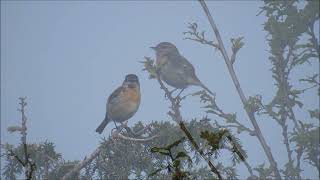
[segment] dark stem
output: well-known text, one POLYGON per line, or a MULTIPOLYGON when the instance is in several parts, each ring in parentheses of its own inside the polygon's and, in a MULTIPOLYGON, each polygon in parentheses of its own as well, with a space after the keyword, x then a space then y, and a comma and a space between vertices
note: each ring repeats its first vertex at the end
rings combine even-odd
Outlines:
MULTIPOLYGON (((27 141, 27 125, 26 127, 27 118, 25 114, 25 108, 27 104, 25 101, 26 99, 26 97, 21 97, 19 98, 20 102, 20 106, 21 106, 19 110, 21 113, 21 142, 23 146, 24 156, 24 162, 22 163, 17 159, 22 165, 25 169, 25 179, 30 180, 32 179, 33 173, 35 171, 36 167, 35 163, 31 161, 30 156, 30 154, 28 154, 27 141)), ((15 157, 17 157, 16 155, 15 157)))
POLYGON ((208 158, 206 158, 204 153, 197 144, 196 142, 189 131, 187 129, 182 121, 179 124, 180 129, 184 132, 186 136, 196 150, 201 156, 203 158, 207 161, 207 163, 211 170, 213 172, 218 176, 219 180, 222 180, 223 179, 219 171, 218 170, 212 163, 208 158))
POLYGON ((318 43, 318 41, 315 35, 314 30, 314 25, 315 21, 314 21, 312 22, 311 22, 309 26, 310 32, 309 34, 311 35, 311 40, 313 47, 316 51, 319 57, 320 55, 320 47, 318 43))
POLYGON ((293 162, 292 157, 292 150, 290 148, 289 142, 287 129, 287 125, 283 124, 281 125, 282 127, 282 134, 284 138, 284 144, 285 144, 288 156, 288 158, 289 162, 293 162))
MULTIPOLYGON (((218 29, 215 24, 211 14, 204 0, 198 0, 202 7, 205 13, 214 32, 220 48, 219 49, 223 56, 228 69, 234 84, 236 88, 241 100, 244 107, 246 106, 247 102, 247 100, 240 86, 240 84, 233 68, 233 66, 230 60, 226 51, 218 29)), ((259 141, 260 142, 273 170, 275 175, 276 179, 282 179, 279 171, 277 167, 277 164, 274 158, 270 148, 267 144, 256 120, 253 112, 250 112, 246 107, 245 109, 251 122, 252 123, 259 141)))
POLYGON ((171 103, 171 108, 173 111, 173 113, 171 112, 168 113, 175 122, 179 124, 180 129, 184 132, 185 136, 187 137, 189 141, 195 149, 206 162, 208 165, 211 171, 218 176, 218 179, 221 180, 223 179, 220 173, 210 160, 210 159, 205 156, 204 152, 200 148, 184 124, 182 118, 180 111, 180 104, 179 104, 181 99, 179 96, 175 98, 173 98, 170 92, 165 86, 161 80, 160 77, 159 73, 157 72, 156 78, 160 85, 161 89, 163 89, 164 90, 166 95, 170 101, 171 103))
MULTIPOLYGON (((300 166, 302 154, 303 154, 303 147, 302 146, 298 146, 298 149, 296 150, 297 156, 297 161, 296 168, 299 172, 301 170, 300 166)), ((300 176, 300 172, 299 174, 299 178, 302 178, 300 176)))

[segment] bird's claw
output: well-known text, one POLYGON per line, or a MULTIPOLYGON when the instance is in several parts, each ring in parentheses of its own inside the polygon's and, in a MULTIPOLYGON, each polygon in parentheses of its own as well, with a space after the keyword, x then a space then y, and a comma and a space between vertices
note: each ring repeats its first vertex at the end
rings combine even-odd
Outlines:
MULTIPOLYGON (((165 95, 165 99, 169 99, 169 97, 172 97, 172 93, 178 89, 174 89, 171 91, 169 91, 168 95, 166 92, 165 95)), ((175 98, 174 97, 174 99, 175 99, 175 98)))

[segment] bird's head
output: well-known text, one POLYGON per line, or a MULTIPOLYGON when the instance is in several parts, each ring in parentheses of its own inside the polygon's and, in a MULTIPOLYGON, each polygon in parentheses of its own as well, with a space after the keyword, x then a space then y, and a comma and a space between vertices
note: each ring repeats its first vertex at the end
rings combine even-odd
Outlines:
POLYGON ((159 56, 167 55, 170 54, 175 53, 179 53, 178 50, 175 45, 169 42, 163 42, 159 43, 157 46, 153 47, 149 47, 156 51, 156 55, 159 56))
POLYGON ((128 74, 128 76, 127 74, 123 83, 124 88, 125 87, 132 88, 136 88, 140 87, 138 76, 134 74, 128 74))

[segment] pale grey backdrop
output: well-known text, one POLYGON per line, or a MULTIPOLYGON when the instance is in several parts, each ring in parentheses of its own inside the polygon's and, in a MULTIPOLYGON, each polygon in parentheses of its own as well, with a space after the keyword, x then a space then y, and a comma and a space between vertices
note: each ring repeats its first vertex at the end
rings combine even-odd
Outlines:
MULTIPOLYGON (((28 124, 28 142, 38 142, 48 140, 55 143, 57 151, 62 153, 67 160, 81 159, 96 148, 102 136, 95 133, 95 129, 104 117, 106 99, 113 90, 122 83, 125 73, 135 73, 140 77, 142 96, 142 102, 139 110, 130 122, 158 120, 167 120, 168 105, 156 81, 149 80, 140 63, 144 56, 155 56, 150 47, 162 41, 170 41, 177 45, 181 53, 192 62, 200 79, 213 91, 217 94, 218 102, 226 112, 236 112, 240 121, 251 127, 221 56, 210 48, 183 39, 183 34, 189 22, 197 22, 201 28, 208 31, 208 36, 212 37, 208 22, 198 2, 182 1, 169 2, 125 1, 120 2, 112 1, 78 2, 74 1, 46 1, 42 2, 34 1, 1 1, 1 142, 19 143, 19 136, 7 133, 6 128, 20 122, 20 115, 16 110, 19 96, 28 96, 27 115, 29 119, 28 124)), ((268 102, 275 92, 274 82, 271 76, 266 32, 263 31, 264 15, 256 16, 264 3, 257 1, 210 1, 208 3, 226 46, 230 48, 230 38, 244 36, 245 47, 238 53, 235 69, 246 95, 264 94, 264 102, 268 102)), ((286 152, 282 143, 280 129, 272 119, 258 117, 259 123, 276 159, 281 159, 280 166, 286 162, 286 152)), ((267 161, 259 143, 254 137, 239 136, 249 154, 249 161, 253 166, 267 161)), ((184 118, 201 117, 206 114, 201 111, 197 98, 192 98, 183 103, 182 111, 184 118)), ((294 85, 300 85, 296 78, 319 71, 319 66, 307 65, 295 72, 292 78, 294 85)), ((304 108, 316 107, 319 103, 313 91, 303 97, 306 103, 304 108)), ((314 170, 307 166, 302 166, 309 177, 317 177, 314 170)), ((243 178, 249 173, 241 166, 240 173, 243 178)), ((308 114, 298 114, 298 119, 309 119, 308 114)), ((199 88, 190 88, 187 92, 199 90, 199 88)), ((108 135, 113 124, 103 134, 108 135)))

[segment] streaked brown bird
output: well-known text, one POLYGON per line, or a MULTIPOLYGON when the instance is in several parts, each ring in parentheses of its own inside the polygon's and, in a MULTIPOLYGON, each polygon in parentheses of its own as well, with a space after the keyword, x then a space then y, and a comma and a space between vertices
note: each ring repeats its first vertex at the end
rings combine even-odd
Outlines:
POLYGON ((151 48, 155 50, 156 54, 156 64, 159 69, 160 74, 160 78, 169 85, 177 89, 181 89, 181 92, 179 94, 186 88, 191 85, 200 86, 214 96, 214 93, 209 90, 198 78, 195 73, 195 70, 192 64, 185 58, 181 55, 175 45, 169 42, 161 42, 156 46, 151 48))
POLYGON ((139 107, 141 98, 140 90, 140 86, 138 77, 134 74, 127 74, 122 85, 123 86, 118 87, 109 97, 107 101, 105 118, 95 131, 101 134, 107 125, 110 121, 119 122, 121 123, 131 118, 137 111, 139 107))

